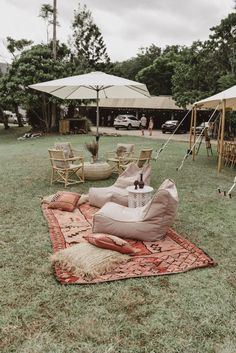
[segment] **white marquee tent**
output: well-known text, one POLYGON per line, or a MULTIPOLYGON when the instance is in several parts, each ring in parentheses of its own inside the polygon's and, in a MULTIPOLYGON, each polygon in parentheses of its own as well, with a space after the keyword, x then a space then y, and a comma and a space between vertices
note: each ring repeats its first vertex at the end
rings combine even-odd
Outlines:
MULTIPOLYGON (((196 127, 196 119, 197 109, 215 109, 221 112, 220 118, 219 129, 219 149, 218 168, 218 172, 220 172, 222 167, 222 160, 224 140, 225 118, 226 110, 236 111, 236 85, 232 87, 205 99, 194 103, 193 110, 191 126, 196 127)), ((195 140, 195 134, 194 137, 195 140)), ((191 140, 190 143, 191 146, 191 140)))

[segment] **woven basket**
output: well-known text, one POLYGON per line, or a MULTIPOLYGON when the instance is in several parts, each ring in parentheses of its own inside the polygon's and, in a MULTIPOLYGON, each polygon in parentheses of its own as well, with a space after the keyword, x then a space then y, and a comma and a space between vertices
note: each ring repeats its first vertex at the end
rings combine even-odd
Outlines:
POLYGON ((101 180, 106 179, 110 177, 112 173, 112 169, 110 165, 106 162, 94 162, 96 163, 85 162, 84 165, 84 171, 85 179, 88 180, 101 180))

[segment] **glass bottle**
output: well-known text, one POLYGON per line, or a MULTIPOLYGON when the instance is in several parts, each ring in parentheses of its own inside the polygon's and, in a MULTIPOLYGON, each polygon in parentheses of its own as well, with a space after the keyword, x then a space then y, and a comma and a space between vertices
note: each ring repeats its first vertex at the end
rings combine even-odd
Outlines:
POLYGON ((144 187, 143 174, 141 173, 140 175, 139 188, 141 189, 145 188, 144 187))

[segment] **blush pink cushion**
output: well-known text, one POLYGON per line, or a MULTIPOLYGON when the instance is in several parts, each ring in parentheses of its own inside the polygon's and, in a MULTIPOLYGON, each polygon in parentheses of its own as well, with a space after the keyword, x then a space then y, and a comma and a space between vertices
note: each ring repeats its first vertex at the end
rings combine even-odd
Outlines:
POLYGON ((132 255, 137 254, 138 250, 134 248, 126 241, 118 237, 112 235, 106 234, 91 234, 83 237, 89 242, 89 243, 101 248, 107 249, 119 252, 125 254, 127 254, 132 255))
POLYGON ((80 194, 71 192, 65 192, 61 191, 63 192, 57 192, 52 199, 53 200, 49 203, 48 208, 53 209, 58 209, 64 211, 73 212, 77 204, 80 197, 80 194))

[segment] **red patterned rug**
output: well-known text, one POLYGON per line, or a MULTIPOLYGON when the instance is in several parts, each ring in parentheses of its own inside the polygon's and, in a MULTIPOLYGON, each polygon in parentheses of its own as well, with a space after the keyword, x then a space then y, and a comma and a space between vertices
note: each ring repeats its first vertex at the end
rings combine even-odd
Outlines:
MULTIPOLYGON (((125 263, 120 264, 112 271, 96 278, 91 279, 80 277, 76 277, 71 273, 63 271, 57 263, 54 268, 56 277, 62 284, 77 284, 96 283, 138 277, 164 275, 185 272, 193 269, 214 266, 216 262, 200 249, 170 228, 165 239, 154 242, 145 242, 125 239, 140 251, 137 256, 133 256, 125 263)), ((86 203, 81 205, 72 212, 67 212, 58 210, 48 209, 47 204, 42 205, 43 212, 48 222, 50 235, 53 246, 53 253, 78 243, 86 241, 83 236, 91 233, 91 227, 94 213, 98 210, 86 203)))

